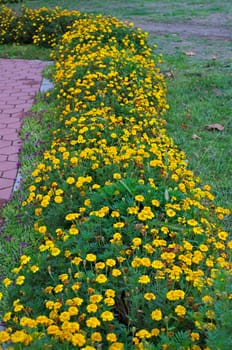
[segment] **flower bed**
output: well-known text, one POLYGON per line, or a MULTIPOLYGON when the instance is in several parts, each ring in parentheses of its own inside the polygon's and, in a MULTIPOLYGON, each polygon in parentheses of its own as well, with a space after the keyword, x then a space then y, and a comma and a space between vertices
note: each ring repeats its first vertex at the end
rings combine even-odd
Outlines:
POLYGON ((199 179, 188 169, 184 152, 178 149, 171 138, 166 135, 164 115, 167 108, 165 83, 157 65, 158 59, 147 43, 147 34, 127 23, 123 23, 114 18, 82 15, 53 49, 52 58, 55 62, 54 87, 50 97, 57 101, 54 117, 56 128, 42 160, 32 172, 31 181, 22 205, 32 218, 37 244, 30 248, 27 255, 20 256, 19 264, 3 282, 4 319, 7 328, 0 332, 0 342, 12 341, 15 349, 27 348, 40 349, 139 349, 210 349, 207 339, 221 327, 221 320, 217 318, 216 304, 231 307, 231 287, 225 286, 226 279, 231 280, 231 267, 230 258, 232 242, 219 223, 228 210, 215 206, 209 185, 202 185, 199 179))

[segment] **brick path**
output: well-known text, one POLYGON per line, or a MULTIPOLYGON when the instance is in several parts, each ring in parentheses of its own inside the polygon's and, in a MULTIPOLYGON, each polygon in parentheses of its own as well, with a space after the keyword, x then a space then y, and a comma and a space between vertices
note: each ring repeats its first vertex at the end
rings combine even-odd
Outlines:
POLYGON ((43 68, 49 63, 37 60, 11 59, 0 59, 0 208, 10 199, 13 189, 17 174, 18 156, 21 142, 18 133, 21 127, 22 119, 32 106, 34 102, 34 98, 41 88, 42 78, 41 73, 43 68))

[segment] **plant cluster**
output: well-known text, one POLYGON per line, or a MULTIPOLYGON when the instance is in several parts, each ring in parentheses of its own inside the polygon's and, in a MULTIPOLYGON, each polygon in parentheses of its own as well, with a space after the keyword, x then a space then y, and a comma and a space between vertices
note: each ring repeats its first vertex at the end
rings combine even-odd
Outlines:
POLYGON ((53 49, 51 58, 55 61, 54 88, 47 96, 55 101, 54 128, 51 141, 32 173, 22 206, 33 227, 33 234, 37 241, 19 258, 19 263, 3 281, 1 294, 6 328, 0 332, 0 343, 11 342, 15 349, 27 348, 40 349, 75 349, 89 350, 106 349, 112 350, 148 349, 171 350, 175 349, 210 350, 218 330, 229 326, 228 318, 219 318, 219 304, 231 310, 232 291, 226 280, 231 278, 231 258, 232 240, 219 223, 230 211, 216 206, 209 185, 202 185, 199 179, 188 168, 185 155, 166 134, 164 115, 167 109, 165 81, 157 65, 160 60, 147 43, 147 34, 127 23, 122 23, 115 18, 100 16, 81 16, 53 49))
POLYGON ((32 44, 45 47, 50 47, 56 44, 65 32, 71 27, 75 20, 85 15, 80 13, 79 11, 62 9, 58 7, 51 9, 44 7, 37 9, 30 9, 22 6, 19 13, 3 5, 0 8, 0 44, 7 44, 11 43, 22 44, 32 44))

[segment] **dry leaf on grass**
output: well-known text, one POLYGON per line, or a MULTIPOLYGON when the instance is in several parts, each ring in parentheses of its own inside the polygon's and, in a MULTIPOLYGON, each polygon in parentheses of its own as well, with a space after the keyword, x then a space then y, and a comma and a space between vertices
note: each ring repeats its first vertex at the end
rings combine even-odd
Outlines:
POLYGON ((195 56, 196 54, 192 51, 187 51, 186 50, 185 55, 190 56, 195 56))
POLYGON ((198 140, 202 138, 200 137, 196 134, 193 134, 192 137, 194 139, 198 139, 198 140))
POLYGON ((222 131, 224 130, 224 126, 220 125, 222 124, 214 123, 216 124, 210 124, 205 126, 205 129, 211 131, 213 130, 222 131))

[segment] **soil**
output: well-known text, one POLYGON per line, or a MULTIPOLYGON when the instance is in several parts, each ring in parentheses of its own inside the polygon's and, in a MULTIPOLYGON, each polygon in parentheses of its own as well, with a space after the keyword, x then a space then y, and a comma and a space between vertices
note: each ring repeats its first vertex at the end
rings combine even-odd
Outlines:
MULTIPOLYGON (((185 51, 185 50, 192 51, 201 58, 215 58, 232 59, 232 4, 231 6, 231 11, 227 13, 219 12, 212 13, 207 16, 199 18, 195 17, 188 20, 182 21, 175 20, 162 22, 156 22, 151 19, 147 20, 141 16, 134 17, 134 22, 136 27, 139 27, 146 31, 156 40, 155 36, 157 36, 157 43, 159 47, 159 40, 162 40, 162 47, 164 53, 172 53, 178 50, 185 51)), ((149 4, 152 13, 154 6, 157 10, 157 3, 149 4)))

